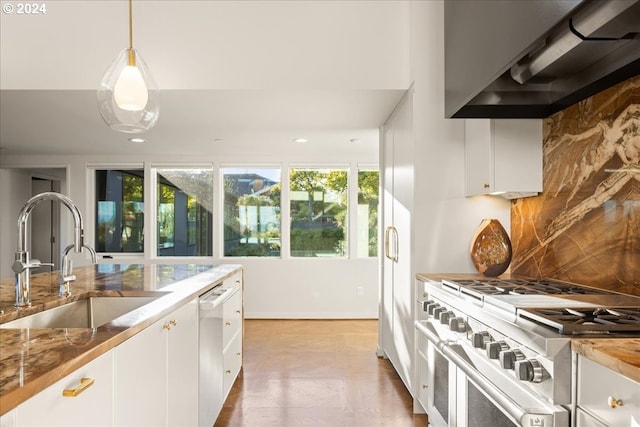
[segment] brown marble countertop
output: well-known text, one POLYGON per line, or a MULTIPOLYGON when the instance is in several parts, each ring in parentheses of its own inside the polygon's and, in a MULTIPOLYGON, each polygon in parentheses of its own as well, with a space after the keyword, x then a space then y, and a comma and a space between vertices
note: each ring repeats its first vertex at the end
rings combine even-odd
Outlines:
POLYGON ((111 322, 96 328, 44 329, 0 329, 0 415, 4 414, 39 392, 162 318, 183 304, 193 299, 235 273, 242 266, 238 265, 152 264, 101 264, 73 269, 77 280, 71 283, 71 297, 58 298, 57 272, 34 274, 31 278, 31 307, 20 309, 13 307, 15 300, 14 279, 0 280, 0 324, 80 299, 95 296, 128 296, 161 295, 157 299, 111 322))
POLYGON ((576 339, 572 340, 572 348, 576 353, 580 354, 637 382, 640 382, 640 338, 603 338, 601 339, 576 339))

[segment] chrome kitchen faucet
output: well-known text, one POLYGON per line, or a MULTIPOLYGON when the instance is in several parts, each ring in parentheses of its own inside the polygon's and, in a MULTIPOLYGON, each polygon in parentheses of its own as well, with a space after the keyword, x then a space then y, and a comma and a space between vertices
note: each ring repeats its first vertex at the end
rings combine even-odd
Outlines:
MULTIPOLYGON (((61 275, 64 279, 64 274, 68 272, 67 276, 70 276, 70 263, 67 259, 68 250, 73 247, 76 253, 81 253, 83 248, 87 248, 92 255, 93 262, 95 262, 95 251, 84 244, 84 234, 81 213, 73 201, 66 196, 56 192, 45 192, 36 195, 29 199, 21 209, 18 216, 18 243, 14 262, 12 268, 15 273, 16 307, 26 307, 31 305, 30 298, 30 279, 31 269, 40 267, 46 265, 54 265, 51 263, 43 263, 39 260, 35 259, 30 259, 30 255, 28 250, 27 225, 31 211, 33 210, 38 203, 44 200, 57 200, 67 207, 73 216, 74 224, 74 243, 65 249, 63 265, 69 264, 69 268, 62 268, 61 275)), ((65 282, 67 288, 69 281, 74 280, 70 278, 65 282)))

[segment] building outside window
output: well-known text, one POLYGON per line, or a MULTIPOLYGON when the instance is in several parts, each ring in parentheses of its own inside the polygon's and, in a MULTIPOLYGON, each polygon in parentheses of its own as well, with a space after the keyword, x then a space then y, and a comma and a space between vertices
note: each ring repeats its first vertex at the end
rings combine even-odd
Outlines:
POLYGON ((292 257, 347 257, 348 185, 348 169, 328 169, 292 168, 289 172, 290 222, 290 251, 292 257))
POLYGON ((277 257, 281 256, 281 217, 280 213, 281 195, 281 168, 236 168, 228 167, 222 169, 224 188, 224 256, 244 256, 277 257))
POLYGON ((213 204, 213 168, 157 168, 156 172, 157 182, 157 256, 212 256, 213 222, 212 218, 213 204))
POLYGON ((139 253, 144 251, 144 183, 143 170, 95 170, 96 192, 96 231, 95 239, 97 252, 116 253, 139 253))
POLYGON ((378 253, 378 222, 379 190, 380 186, 379 177, 379 171, 360 169, 358 172, 358 198, 357 219, 358 257, 376 257, 378 253))

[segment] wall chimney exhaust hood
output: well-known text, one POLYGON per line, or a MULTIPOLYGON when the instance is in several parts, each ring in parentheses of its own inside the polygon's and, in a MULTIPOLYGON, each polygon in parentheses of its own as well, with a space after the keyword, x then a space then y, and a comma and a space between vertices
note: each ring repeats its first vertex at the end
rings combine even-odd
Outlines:
POLYGON ((451 118, 544 118, 577 102, 640 73, 640 0, 492 0, 445 1, 445 116, 451 118))

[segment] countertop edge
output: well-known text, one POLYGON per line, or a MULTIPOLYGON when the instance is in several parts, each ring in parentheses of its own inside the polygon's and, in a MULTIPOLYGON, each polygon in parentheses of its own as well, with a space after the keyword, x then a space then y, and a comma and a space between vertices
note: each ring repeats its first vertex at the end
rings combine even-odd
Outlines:
POLYGON ((640 383, 640 338, 636 338, 586 339, 572 339, 572 350, 577 353, 634 381, 640 383))

